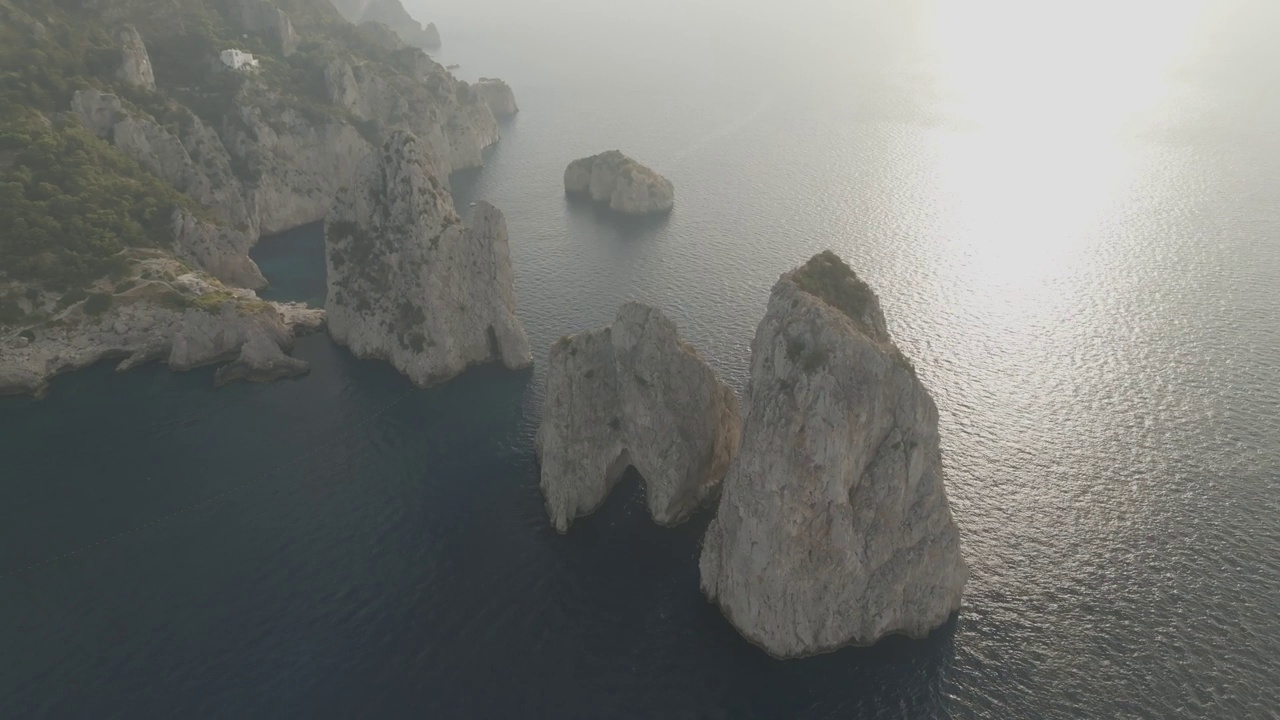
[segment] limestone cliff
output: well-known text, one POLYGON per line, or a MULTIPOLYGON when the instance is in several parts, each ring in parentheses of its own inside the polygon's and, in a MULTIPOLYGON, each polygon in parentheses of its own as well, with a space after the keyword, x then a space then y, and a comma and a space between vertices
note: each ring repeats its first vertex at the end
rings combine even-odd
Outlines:
POLYGON ((567 167, 564 177, 566 194, 589 196, 594 202, 604 203, 617 212, 629 215, 659 214, 669 212, 674 206, 674 192, 672 184, 660 175, 618 151, 615 150, 576 160, 567 167))
MULTIPOLYGON (((44 323, 0 338, 0 394, 40 393, 56 374, 89 366, 106 359, 120 359, 117 370, 126 370, 152 360, 161 360, 175 370, 185 370, 234 358, 246 343, 257 337, 257 352, 266 352, 264 342, 270 342, 280 354, 291 346, 294 334, 317 329, 323 322, 324 312, 295 305, 263 302, 250 290, 231 289, 193 272, 160 252, 137 253, 131 260, 131 276, 116 285, 103 284, 44 323)), ((296 369, 304 368, 305 362, 290 359, 288 364, 296 369)))
POLYGON ((892 633, 921 638, 958 610, 968 573, 946 496, 935 403, 889 335, 876 295, 835 255, 827 251, 778 280, 752 344, 751 376, 741 448, 726 477, 717 515, 706 532, 700 563, 702 589, 744 636, 776 657, 805 656, 851 644, 866 645, 892 633))
POLYGON ((551 349, 547 380, 547 393, 537 439, 541 470, 541 486, 552 523, 564 533, 575 518, 588 514, 602 504, 626 468, 633 465, 644 478, 648 506, 653 519, 664 526, 680 523, 712 497, 739 446, 740 424, 737 397, 715 374, 695 350, 680 339, 676 325, 655 308, 637 303, 622 305, 612 326, 561 339, 551 349))
POLYGON ((514 93, 509 85, 500 79, 494 78, 480 78, 474 87, 486 103, 496 118, 503 118, 513 116, 519 112, 514 93))
POLYGON ((433 170, 424 143, 408 132, 396 132, 366 161, 357 181, 338 195, 326 226, 326 260, 328 271, 327 321, 332 337, 359 357, 386 359, 421 387, 451 379, 472 365, 500 360, 509 369, 531 364, 529 344, 515 312, 515 301, 505 219, 499 211, 485 203, 476 206, 472 228, 464 226, 442 181, 433 170))
POLYGON ((333 0, 334 7, 350 22, 357 25, 366 22, 376 22, 384 24, 393 30, 406 44, 426 49, 435 49, 441 46, 440 34, 434 23, 428 23, 425 28, 406 11, 400 0, 333 0))
POLYGON ((378 123, 384 131, 407 130, 425 142, 432 165, 442 177, 463 168, 477 167, 483 164, 483 150, 499 140, 499 131, 493 114, 485 100, 466 83, 457 80, 439 64, 420 53, 411 57, 399 72, 388 72, 385 66, 374 63, 358 63, 346 58, 336 59, 325 68, 324 74, 327 97, 333 104, 346 110, 360 120, 378 123))

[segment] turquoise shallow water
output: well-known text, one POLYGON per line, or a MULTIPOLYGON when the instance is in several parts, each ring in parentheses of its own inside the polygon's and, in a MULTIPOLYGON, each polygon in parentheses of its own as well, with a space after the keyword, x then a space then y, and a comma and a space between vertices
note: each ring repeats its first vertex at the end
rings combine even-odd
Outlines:
MULTIPOLYGON (((440 388, 419 392, 382 363, 357 361, 319 335, 298 344, 314 372, 298 381, 212 390, 210 369, 176 375, 154 366, 118 376, 101 367, 59 379, 46 400, 0 400, 0 716, 828 718, 1273 718, 1280 707, 1280 331, 1275 308, 1280 280, 1280 58, 1270 36, 1279 10, 1263 2, 1091 3, 1032 10, 1011 2, 945 3, 674 3, 603 9, 580 0, 513 5, 445 2, 431 8, 462 76, 502 75, 515 86, 522 107, 484 168, 452 179, 459 209, 482 197, 504 209, 510 224, 520 313, 536 349, 532 372, 477 371, 440 388), (924 642, 893 641, 798 662, 775 663, 742 641, 697 593, 696 548, 705 517, 672 531, 650 524, 633 477, 601 512, 561 538, 547 527, 532 449, 546 350, 556 336, 605 323, 625 298, 660 303, 733 386, 744 389, 750 339, 776 275, 826 246, 841 252, 881 293, 892 331, 939 400, 949 489, 974 575, 959 617, 924 642), (563 200, 559 176, 570 159, 618 145, 675 181, 678 208, 666 221, 620 222, 563 200)), ((256 252, 279 298, 317 299, 324 293, 318 234, 314 228, 264 242, 256 252)))

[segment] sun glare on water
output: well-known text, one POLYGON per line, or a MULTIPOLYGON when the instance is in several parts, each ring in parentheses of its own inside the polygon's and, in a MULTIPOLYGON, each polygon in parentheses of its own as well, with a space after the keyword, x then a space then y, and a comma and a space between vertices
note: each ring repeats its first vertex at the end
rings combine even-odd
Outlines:
POLYGON ((1011 300, 1040 294, 1055 276, 1078 262, 1092 230, 1139 185, 1147 182, 1135 165, 1136 139, 1158 118, 1176 83, 1177 69, 1189 53, 1205 0, 1120 0, 1116 2, 1032 3, 1013 0, 937 3, 927 23, 945 129, 939 131, 934 181, 952 262, 973 269, 976 282, 1011 300))

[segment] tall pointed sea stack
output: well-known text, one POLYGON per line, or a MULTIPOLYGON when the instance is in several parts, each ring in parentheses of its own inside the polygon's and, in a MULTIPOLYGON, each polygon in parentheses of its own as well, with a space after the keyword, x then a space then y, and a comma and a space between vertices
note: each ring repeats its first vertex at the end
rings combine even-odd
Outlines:
POLYGON ((500 361, 510 369, 531 364, 530 346, 516 314, 506 223, 500 211, 484 202, 475 207, 473 227, 463 226, 445 186, 428 163, 425 147, 411 134, 397 131, 364 164, 358 184, 340 191, 326 227, 326 259, 328 271, 327 318, 331 336, 361 358, 385 358, 421 387, 451 379, 473 364, 500 361))
POLYGON ((773 289, 766 314, 755 334, 742 447, 726 477, 717 516, 706 531, 700 565, 702 589, 744 636, 778 658, 805 656, 852 644, 868 645, 891 633, 922 637, 958 610, 968 573, 944 489, 936 406, 910 364, 890 339, 877 297, 837 256, 827 251, 781 277, 773 289))

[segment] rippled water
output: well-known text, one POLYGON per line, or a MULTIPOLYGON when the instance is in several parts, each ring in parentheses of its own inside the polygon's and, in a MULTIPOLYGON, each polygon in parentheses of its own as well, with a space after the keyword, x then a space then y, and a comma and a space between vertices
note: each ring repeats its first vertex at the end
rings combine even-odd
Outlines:
MULTIPOLYGON (((538 351, 533 372, 479 371, 432 391, 416 391, 383 363, 355 361, 320 335, 298 345, 314 372, 300 381, 212 390, 210 369, 176 376, 153 366, 118 376, 101 367, 59 379, 48 399, 0 402, 0 716, 313 716, 721 718, 1274 718, 1280 705, 1280 233, 1280 9, 1264 2, 1076 2, 1050 10, 1013 2, 689 3, 661 0, 627 8, 570 0, 507 7, 454 0, 431 7, 463 76, 501 75, 515 86, 522 107, 484 170, 453 179, 459 208, 483 196, 508 213, 521 315, 538 351), (974 575, 958 619, 923 642, 897 640, 802 661, 774 662, 742 641, 697 591, 696 548, 706 517, 671 531, 648 522, 635 477, 596 515, 557 537, 542 511, 532 450, 546 349, 558 335, 605 323, 627 297, 661 303, 734 386, 744 388, 750 338, 776 275, 826 246, 841 252, 881 293, 891 329, 939 400, 949 491, 974 575), (617 146, 666 173, 677 185, 677 210, 664 222, 619 222, 563 200, 559 177, 568 159, 617 146)), ((315 229, 263 243, 258 253, 281 298, 323 295, 315 229)))

